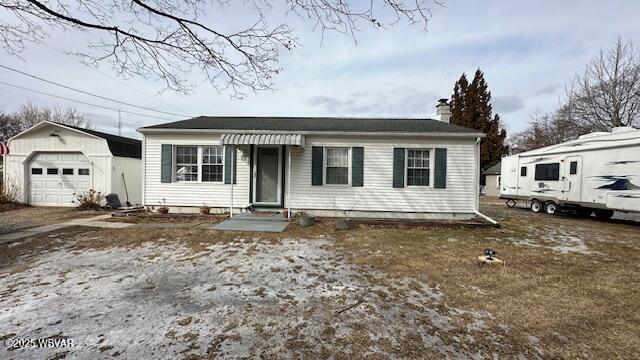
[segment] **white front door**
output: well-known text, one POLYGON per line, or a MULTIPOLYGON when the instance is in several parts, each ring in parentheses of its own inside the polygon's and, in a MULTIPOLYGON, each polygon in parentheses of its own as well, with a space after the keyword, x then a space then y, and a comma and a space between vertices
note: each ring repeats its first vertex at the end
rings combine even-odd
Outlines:
POLYGON ((282 147, 278 146, 255 146, 254 154, 253 179, 253 203, 258 206, 282 206, 282 147))
POLYGON ((566 201, 577 202, 581 202, 582 163, 582 156, 570 156, 565 158, 562 164, 561 176, 562 184, 562 194, 561 198, 566 201))
POLYGON ((29 204, 39 206, 73 206, 74 194, 80 192, 87 191, 92 188, 92 170, 90 162, 80 153, 41 153, 34 156, 29 165, 29 185, 30 191, 29 204))

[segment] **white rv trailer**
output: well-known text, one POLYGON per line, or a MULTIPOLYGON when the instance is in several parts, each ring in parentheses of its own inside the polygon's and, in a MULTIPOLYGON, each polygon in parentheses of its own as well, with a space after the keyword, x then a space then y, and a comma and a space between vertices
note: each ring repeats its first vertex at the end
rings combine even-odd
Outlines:
POLYGON ((593 211, 597 217, 606 219, 611 217, 614 211, 633 212, 640 212, 640 130, 629 127, 618 127, 609 132, 597 132, 584 135, 574 140, 530 151, 503 157, 501 169, 501 198, 508 199, 507 204, 512 206, 516 200, 526 200, 532 211, 553 213, 559 209, 574 209, 580 215, 589 217, 593 211))

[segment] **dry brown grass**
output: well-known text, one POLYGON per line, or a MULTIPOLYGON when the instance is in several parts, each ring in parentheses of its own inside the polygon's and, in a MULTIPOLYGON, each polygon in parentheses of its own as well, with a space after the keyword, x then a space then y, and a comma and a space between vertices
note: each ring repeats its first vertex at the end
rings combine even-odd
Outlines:
MULTIPOLYGON (((537 336, 545 358, 635 358, 640 351, 640 227, 621 223, 537 215, 518 209, 509 210, 502 206, 487 206, 485 212, 502 222, 502 228, 406 227, 359 225, 348 231, 335 230, 331 219, 320 220, 317 225, 306 229, 293 223, 284 233, 274 234, 208 231, 195 229, 151 229, 129 228, 116 231, 75 227, 64 229, 66 239, 72 239, 73 248, 105 248, 114 246, 133 247, 149 242, 181 243, 197 253, 205 253, 211 243, 231 243, 238 238, 259 237, 262 241, 275 243, 284 238, 312 239, 321 237, 335 240, 335 248, 343 250, 354 264, 372 267, 387 273, 391 277, 426 275, 431 285, 436 286, 446 295, 444 304, 458 308, 470 308, 488 311, 496 317, 496 322, 509 326, 506 341, 514 345, 514 354, 531 346, 528 335, 537 336), (527 239, 537 244, 546 244, 550 235, 548 229, 560 229, 582 239, 590 251, 603 254, 562 254, 545 247, 522 246, 517 240, 527 239), (480 267, 476 259, 487 246, 496 249, 500 258, 506 261, 506 267, 480 267)), ((15 258, 40 252, 67 240, 54 240, 44 237, 28 241, 27 246, 4 247, 0 254, 0 263, 18 268, 15 258)), ((367 340, 354 334, 353 340, 365 346, 367 340)), ((410 355, 410 339, 405 339, 410 355)))
POLYGON ((519 216, 511 218, 502 210, 493 209, 491 213, 502 221, 503 229, 480 229, 430 228, 425 230, 408 228, 399 233, 397 229, 378 227, 361 227, 338 239, 337 244, 350 254, 353 262, 383 270, 395 276, 425 274, 446 294, 446 304, 461 308, 474 308, 489 311, 501 322, 510 326, 509 336, 511 343, 525 345, 528 334, 538 336, 546 357, 611 357, 634 358, 640 351, 638 336, 640 332, 640 252, 640 232, 638 226, 536 215, 518 209, 510 210, 519 216), (610 238, 626 240, 608 242, 586 241, 590 249, 607 255, 561 254, 548 249, 523 246, 502 240, 508 236, 536 237, 528 232, 528 224, 549 223, 578 228, 586 239, 610 238), (479 267, 477 257, 487 247, 497 249, 499 256, 506 261, 506 267, 479 267))

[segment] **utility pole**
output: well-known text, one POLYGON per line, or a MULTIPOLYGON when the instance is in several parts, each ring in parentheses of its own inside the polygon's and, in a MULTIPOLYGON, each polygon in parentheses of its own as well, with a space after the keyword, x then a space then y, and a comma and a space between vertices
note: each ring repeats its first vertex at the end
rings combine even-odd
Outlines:
POLYGON ((118 119, 117 132, 118 136, 121 136, 122 134, 122 129, 121 116, 121 112, 119 108, 118 113, 118 119))

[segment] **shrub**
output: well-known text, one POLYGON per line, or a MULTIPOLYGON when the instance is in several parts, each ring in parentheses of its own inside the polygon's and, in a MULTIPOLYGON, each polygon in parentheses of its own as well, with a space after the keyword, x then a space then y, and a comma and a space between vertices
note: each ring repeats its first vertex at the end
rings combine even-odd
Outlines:
POLYGON ((91 189, 91 190, 75 193, 73 202, 76 204, 78 209, 83 210, 96 210, 101 209, 103 205, 105 200, 105 196, 100 192, 91 189))
POLYGON ((0 204, 4 204, 17 203, 17 200, 21 193, 21 189, 18 185, 12 184, 0 184, 0 204))

